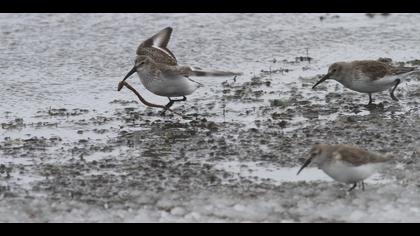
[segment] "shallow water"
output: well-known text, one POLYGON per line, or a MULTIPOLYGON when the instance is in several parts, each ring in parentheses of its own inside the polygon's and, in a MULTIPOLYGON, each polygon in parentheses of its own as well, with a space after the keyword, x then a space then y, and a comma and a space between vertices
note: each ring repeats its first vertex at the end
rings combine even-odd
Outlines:
MULTIPOLYGON (((392 101, 387 92, 374 94, 376 108, 366 108, 367 95, 351 91, 333 81, 327 81, 312 91, 312 86, 333 62, 364 59, 392 58, 394 63, 402 62, 412 66, 410 62, 419 58, 420 14, 394 14, 370 18, 363 14, 0 14, 0 183, 0 221, 49 222, 53 221, 162 222, 330 222, 334 221, 355 222, 418 222, 420 218, 419 179, 420 87, 419 77, 406 80, 396 90, 399 103, 392 101), (180 63, 203 68, 240 71, 245 74, 237 78, 194 78, 205 85, 189 97, 187 102, 175 104, 173 109, 189 117, 185 119, 170 114, 161 118, 159 109, 145 108, 127 88, 117 93, 117 84, 132 67, 136 48, 141 41, 167 26, 175 28, 169 46, 180 63), (316 142, 347 143, 393 156, 392 164, 368 179, 366 191, 345 192, 348 186, 333 181, 319 169, 308 168, 297 177, 297 171, 311 145, 316 142), (312 58, 311 62, 298 60, 308 56, 312 58)), ((148 101, 164 104, 168 99, 153 95, 142 87, 136 75, 128 80, 148 101)))

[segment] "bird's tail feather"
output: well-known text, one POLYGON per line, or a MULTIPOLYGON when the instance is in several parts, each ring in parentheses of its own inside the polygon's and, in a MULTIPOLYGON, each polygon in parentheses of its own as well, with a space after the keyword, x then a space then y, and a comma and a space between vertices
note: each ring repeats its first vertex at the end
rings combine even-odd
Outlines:
POLYGON ((242 75, 242 73, 232 72, 227 71, 211 70, 203 70, 199 68, 191 68, 191 75, 194 76, 214 76, 216 77, 221 76, 219 77, 226 76, 238 76, 242 75))

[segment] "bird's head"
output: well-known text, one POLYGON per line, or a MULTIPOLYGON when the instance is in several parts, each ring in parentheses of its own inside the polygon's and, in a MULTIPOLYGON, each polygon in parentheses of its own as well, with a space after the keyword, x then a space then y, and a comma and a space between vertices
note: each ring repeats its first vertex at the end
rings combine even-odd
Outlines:
POLYGON ((124 81, 130 77, 130 76, 136 72, 144 70, 144 68, 150 65, 151 60, 150 57, 142 55, 138 55, 135 60, 134 66, 133 67, 126 75, 123 80, 124 81))
POLYGON ((310 164, 313 163, 318 164, 321 162, 324 155, 322 155, 324 151, 327 146, 327 144, 316 144, 312 146, 311 150, 310 150, 307 158, 304 163, 301 167, 297 173, 297 175, 306 167, 310 164))
POLYGON ((315 87, 326 80, 330 79, 339 81, 341 77, 341 74, 345 66, 345 63, 343 62, 338 62, 331 65, 328 70, 328 73, 321 78, 312 88, 314 89, 315 87))

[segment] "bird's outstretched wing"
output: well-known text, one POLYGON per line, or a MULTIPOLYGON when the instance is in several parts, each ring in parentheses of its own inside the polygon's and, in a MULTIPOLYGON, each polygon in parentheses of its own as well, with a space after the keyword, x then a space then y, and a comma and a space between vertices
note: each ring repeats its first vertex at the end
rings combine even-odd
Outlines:
POLYGON ((238 76, 243 74, 241 73, 231 72, 227 71, 211 70, 204 70, 199 68, 187 66, 174 66, 162 65, 162 64, 158 67, 160 67, 162 73, 166 76, 170 76, 181 75, 185 77, 195 76, 200 77, 215 77, 234 76, 238 76))
MULTIPOLYGON (((141 43, 137 49, 137 55, 143 55, 147 53, 151 53, 155 55, 154 56, 159 58, 164 56, 158 54, 164 53, 164 55, 170 58, 165 60, 168 61, 172 61, 176 63, 176 58, 174 54, 167 48, 171 35, 172 31, 172 27, 166 27, 148 39, 141 43)), ((170 63, 173 64, 175 63, 170 63)))
POLYGON ((227 71, 213 70, 204 70, 200 68, 190 67, 190 76, 204 76, 215 77, 234 76, 239 76, 243 74, 241 73, 227 71))

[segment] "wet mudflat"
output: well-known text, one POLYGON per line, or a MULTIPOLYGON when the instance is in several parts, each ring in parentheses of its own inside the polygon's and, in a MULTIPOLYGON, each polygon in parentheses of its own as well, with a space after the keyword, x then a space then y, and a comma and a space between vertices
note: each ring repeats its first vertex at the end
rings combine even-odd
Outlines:
MULTIPOLYGON (((420 14, 399 14, 367 16, 362 14, 69 14, 0 14, 0 79, 2 103, 0 109, 0 221, 53 222, 283 222, 419 222, 420 216, 420 149, 420 78, 406 79, 395 92, 400 102, 392 101, 387 91, 373 95, 377 106, 365 108, 369 96, 346 89, 335 81, 327 81, 312 91, 312 86, 333 62, 361 59, 392 58, 392 62, 418 66, 420 38, 420 14), (159 115, 160 109, 145 108, 127 88, 117 93, 117 84, 132 66, 136 48, 141 41, 167 25, 175 28, 169 46, 181 63, 199 67, 243 71, 245 75, 235 78, 207 78, 198 80, 205 85, 189 97, 187 102, 174 104, 173 109, 187 116, 183 118, 169 113, 164 117, 159 115), (311 145, 317 142, 353 144, 394 157, 388 166, 367 181, 367 189, 347 193, 348 186, 333 181, 320 170, 310 167, 296 177, 297 168, 302 164, 311 145)), ((136 75, 128 81, 151 101, 163 104, 168 100, 152 95, 143 88, 136 75)))

